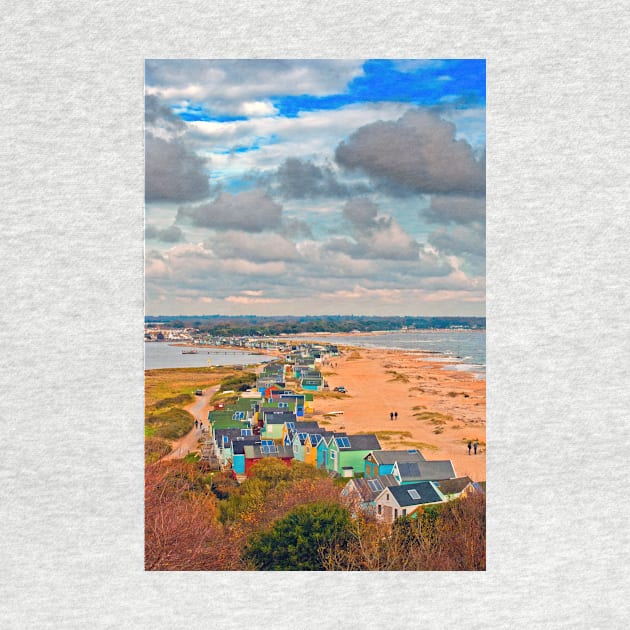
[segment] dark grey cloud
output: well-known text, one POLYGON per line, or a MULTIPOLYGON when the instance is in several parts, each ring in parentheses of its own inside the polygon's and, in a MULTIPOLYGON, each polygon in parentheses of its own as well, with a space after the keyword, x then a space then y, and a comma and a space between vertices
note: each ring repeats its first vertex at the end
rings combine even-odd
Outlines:
POLYGON ((232 195, 226 192, 221 193, 218 198, 210 203, 204 204, 198 206, 180 207, 177 216, 177 220, 190 219, 195 226, 211 228, 219 230, 241 230, 247 232, 260 232, 266 230, 273 230, 281 226, 282 206, 278 204, 262 190, 257 189, 232 195))
POLYGON ((378 206, 369 199, 361 198, 348 201, 345 205, 342 212, 345 219, 349 221, 354 226, 360 229, 376 226, 376 219, 378 212, 378 206))
POLYGON ((165 242, 172 243, 181 241, 183 236, 182 230, 178 227, 174 225, 163 229, 159 229, 155 226, 151 224, 147 224, 145 227, 145 237, 148 239, 156 239, 165 242))
POLYGON ((462 224, 485 221, 486 207, 485 197, 470 197, 450 195, 448 196, 432 196, 429 208, 421 213, 432 222, 443 223, 453 222, 462 224))
POLYGON ((178 202, 199 200, 209 195, 209 180, 206 170, 206 161, 190 150, 182 138, 174 138, 167 140, 154 136, 151 132, 147 132, 145 142, 145 198, 147 202, 154 201, 174 201, 178 202))
POLYGON ((184 130, 186 126, 183 120, 176 116, 168 106, 160 101, 155 95, 145 95, 145 124, 149 127, 159 127, 171 132, 180 132, 184 130))
POLYGON ((356 194, 364 194, 370 191, 365 184, 358 183, 350 185, 339 181, 337 175, 329 165, 317 165, 310 161, 292 157, 286 159, 280 166, 275 175, 280 194, 288 198, 301 199, 319 197, 346 197, 356 194))
POLYGON ((483 195, 485 190, 485 161, 476 159, 472 147, 466 141, 455 139, 455 125, 442 119, 435 113, 425 110, 410 110, 396 122, 379 121, 359 128, 348 139, 337 146, 335 157, 338 164, 350 170, 356 170, 366 173, 377 183, 397 186, 417 193, 438 194, 483 195))

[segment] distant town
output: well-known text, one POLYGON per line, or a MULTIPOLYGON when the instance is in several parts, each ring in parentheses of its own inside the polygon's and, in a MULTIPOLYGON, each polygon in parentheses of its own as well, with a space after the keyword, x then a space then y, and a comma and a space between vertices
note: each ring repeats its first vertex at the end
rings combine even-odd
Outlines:
POLYGON ((485 330, 485 318, 475 317, 375 317, 336 316, 316 317, 266 317, 252 316, 232 317, 215 315, 190 317, 178 316, 145 317, 144 341, 161 341, 199 343, 215 345, 243 345, 247 347, 257 347, 255 343, 248 345, 241 343, 243 337, 257 337, 315 333, 349 333, 420 330, 485 330))

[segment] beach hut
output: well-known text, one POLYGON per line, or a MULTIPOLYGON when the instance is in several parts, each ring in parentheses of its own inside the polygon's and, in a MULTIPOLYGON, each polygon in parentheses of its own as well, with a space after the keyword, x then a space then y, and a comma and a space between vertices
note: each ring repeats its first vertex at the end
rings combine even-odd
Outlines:
POLYGON ((424 462, 425 459, 418 449, 411 449, 407 450, 386 450, 374 451, 370 453, 364 458, 365 477, 375 477, 392 473, 394 466, 397 461, 402 463, 413 462, 424 462))
POLYGON ((346 497, 354 504, 364 511, 372 514, 376 514, 376 497, 388 486, 398 485, 395 479, 392 475, 384 475, 372 478, 352 478, 344 487, 341 492, 341 496, 346 497))
POLYGON ((244 447, 245 469, 245 475, 249 477, 250 471, 252 466, 259 461, 266 458, 275 458, 287 465, 290 466, 293 459, 293 449, 289 446, 279 446, 275 444, 263 443, 262 441, 261 444, 247 445, 244 447))
POLYGON ((457 477, 451 460, 437 460, 433 461, 395 463, 392 472, 398 483, 402 485, 413 484, 422 481, 433 481, 437 482, 448 479, 452 479, 457 477))
POLYGON ((330 440, 328 451, 328 461, 327 466, 329 470, 342 474, 344 469, 352 468, 351 476, 364 472, 364 459, 367 454, 375 450, 380 450, 380 444, 375 434, 338 436, 337 434, 330 440))
POLYGON ((446 499, 439 490, 435 482, 427 481, 423 481, 407 485, 391 485, 384 488, 375 499, 376 511, 376 517, 386 522, 391 523, 397 518, 410 515, 426 506, 445 502, 446 499))

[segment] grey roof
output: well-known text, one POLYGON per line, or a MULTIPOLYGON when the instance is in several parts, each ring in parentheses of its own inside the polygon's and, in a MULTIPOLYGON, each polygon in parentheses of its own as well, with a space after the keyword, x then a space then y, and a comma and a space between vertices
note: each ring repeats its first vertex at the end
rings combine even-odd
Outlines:
POLYGON ((215 439, 216 444, 221 447, 223 443, 222 436, 227 435, 229 439, 228 443, 237 437, 241 436, 241 428, 225 428, 223 429, 217 429, 214 431, 215 439))
POLYGON ((347 436, 350 442, 352 451, 363 450, 372 450, 381 449, 380 444, 376 436, 372 434, 368 434, 366 435, 349 435, 347 436))
POLYGON ((418 450, 386 450, 374 451, 372 454, 377 464, 382 465, 392 465, 399 461, 399 463, 406 462, 418 462, 425 461, 424 457, 418 450))
POLYGON ((451 479, 456 477, 451 460, 437 460, 433 461, 398 463, 397 465, 402 481, 418 481, 425 480, 438 481, 447 479, 451 479))
POLYGON ((295 422, 295 428, 296 432, 316 432, 321 433, 320 427, 317 422, 313 421, 303 421, 301 422, 295 422))
POLYGON ((294 455, 292 447, 283 445, 276 448, 276 452, 272 453, 265 453, 261 452, 261 446, 257 444, 253 445, 246 445, 244 449, 246 458, 250 459, 253 458, 269 457, 282 458, 293 458, 294 455))
POLYGON ((240 437, 233 440, 232 445, 232 450, 234 455, 240 454, 244 454, 245 446, 260 443, 261 438, 258 436, 248 436, 244 437, 240 437))
POLYGON ((386 487, 399 485, 398 483, 392 475, 383 475, 372 478, 354 478, 348 483, 352 483, 357 490, 363 502, 372 502, 382 491, 386 487), (382 489, 373 490, 369 482, 370 481, 378 480, 382 489))
POLYGON ((472 483, 472 480, 467 476, 463 477, 455 478, 447 480, 442 480, 438 485, 439 490, 444 494, 454 494, 461 493, 468 484, 472 483))
POLYGON ((442 502, 443 500, 433 483, 429 481, 423 481, 412 484, 395 486, 388 486, 387 489, 393 496, 401 507, 420 505, 430 503, 442 502), (419 499, 413 498, 409 491, 414 490, 420 495, 419 499))
POLYGON ((264 413, 264 419, 267 424, 283 424, 286 422, 295 422, 296 416, 293 412, 284 412, 282 413, 264 413))

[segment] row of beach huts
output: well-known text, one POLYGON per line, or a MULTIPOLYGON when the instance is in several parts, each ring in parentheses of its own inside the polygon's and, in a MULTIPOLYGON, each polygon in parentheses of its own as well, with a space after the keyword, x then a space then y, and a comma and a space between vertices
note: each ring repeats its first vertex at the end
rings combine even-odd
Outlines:
POLYGON ((457 477, 451 460, 427 460, 418 449, 396 450, 382 449, 376 434, 351 434, 328 430, 308 418, 314 413, 314 397, 312 392, 327 386, 318 367, 337 353, 337 349, 315 352, 312 346, 297 347, 281 361, 265 365, 258 377, 255 389, 243 392, 233 404, 217 403, 208 415, 208 432, 202 453, 204 458, 220 469, 232 471, 236 479, 243 481, 249 476, 252 466, 265 458, 274 458, 288 465, 297 460, 327 471, 330 475, 349 478, 341 493, 355 501, 364 510, 371 512, 384 521, 391 522, 400 516, 411 515, 428 505, 437 504, 471 493, 484 491, 483 487, 468 477, 457 477), (289 378, 300 384, 299 390, 286 387, 289 378))

